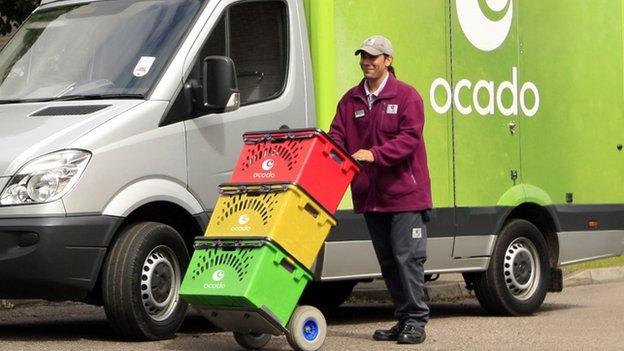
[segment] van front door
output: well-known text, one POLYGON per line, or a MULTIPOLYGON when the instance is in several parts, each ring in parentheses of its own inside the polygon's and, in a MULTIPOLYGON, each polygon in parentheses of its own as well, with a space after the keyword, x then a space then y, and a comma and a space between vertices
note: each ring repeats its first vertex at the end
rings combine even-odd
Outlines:
POLYGON ((218 114, 211 114, 186 121, 189 185, 191 191, 199 198, 206 209, 213 208, 218 196, 218 184, 228 182, 243 144, 242 135, 246 131, 278 129, 283 126, 293 128, 306 126, 305 91, 299 68, 292 67, 298 58, 296 53, 297 45, 290 42, 289 23, 299 23, 294 19, 288 18, 290 12, 285 1, 227 1, 219 14, 220 18, 208 37, 197 60, 193 75, 201 76, 201 63, 205 57, 216 55, 231 57, 236 66, 238 84, 241 95, 241 107, 235 111, 218 114))

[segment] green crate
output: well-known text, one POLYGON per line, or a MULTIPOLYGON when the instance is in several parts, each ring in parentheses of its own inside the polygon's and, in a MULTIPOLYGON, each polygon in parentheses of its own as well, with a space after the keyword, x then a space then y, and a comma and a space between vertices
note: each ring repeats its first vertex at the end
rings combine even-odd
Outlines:
POLYGON ((182 284, 180 296, 189 303, 200 306, 239 307, 256 309, 263 308, 273 315, 278 323, 285 327, 305 287, 312 277, 309 272, 277 246, 267 240, 226 241, 198 239, 195 244, 196 249, 182 284))

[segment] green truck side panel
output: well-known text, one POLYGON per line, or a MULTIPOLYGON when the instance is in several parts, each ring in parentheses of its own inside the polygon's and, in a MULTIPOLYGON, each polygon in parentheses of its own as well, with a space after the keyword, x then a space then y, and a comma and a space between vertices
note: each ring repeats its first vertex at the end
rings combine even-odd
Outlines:
MULTIPOLYGON (((470 80, 473 89, 460 89, 459 94, 461 106, 472 107, 473 112, 467 115, 461 114, 456 108, 453 113, 455 146, 455 172, 456 206, 466 207, 495 205, 506 191, 514 185, 511 175, 512 170, 520 171, 519 135, 510 133, 508 124, 518 117, 505 117, 496 105, 493 115, 482 116, 476 113, 473 98, 474 85, 481 80, 492 82, 498 87, 505 81, 512 81, 512 68, 518 66, 517 16, 514 16, 510 32, 500 47, 493 51, 488 52, 477 49, 467 39, 460 25, 455 2, 464 0, 453 0, 451 4, 451 34, 453 87, 462 79, 470 80)), ((487 107, 495 102, 486 89, 479 89, 479 106, 487 107)), ((503 99, 503 106, 512 106, 512 97, 510 91, 506 89, 503 99)))
MULTIPOLYGON (((443 116, 435 114, 428 103, 429 86, 434 79, 441 76, 450 79, 450 70, 448 62, 448 4, 443 1, 420 1, 406 0, 386 2, 366 0, 310 0, 305 3, 311 16, 310 23, 311 41, 316 89, 318 122, 320 127, 327 130, 335 113, 337 102, 348 89, 358 84, 362 78, 358 57, 353 54, 366 37, 381 32, 393 41, 395 52, 394 66, 399 78, 415 86, 425 101, 426 127, 425 132, 430 171, 433 179, 434 206, 439 207, 448 207, 453 205, 452 194, 452 174, 451 125, 450 114, 443 116), (324 25, 322 30, 328 40, 334 47, 326 51, 318 52, 319 28, 314 25, 324 25), (334 35, 327 33, 329 27, 334 27, 334 35), (331 71, 335 77, 321 76, 331 71), (408 29, 410 24, 418 24, 412 29, 408 29), (333 60, 325 56, 334 55, 333 60), (327 15, 333 11, 334 15, 327 15), (366 20, 373 18, 378 20, 366 20)), ((342 205, 350 205, 350 200, 347 196, 342 205)))
MULTIPOLYGON (((309 26, 309 36, 315 86, 316 106, 317 116, 333 116, 336 108, 336 78, 335 69, 336 65, 335 58, 335 29, 334 0, 304 0, 309 26)), ((324 119, 317 117, 318 126, 327 131, 332 117, 328 117, 324 119)))
MULTIPOLYGON (((617 151, 617 144, 624 144, 624 87, 622 23, 624 16, 621 0, 512 1, 513 18, 510 32, 501 46, 491 51, 478 50, 469 40, 460 25, 455 1, 398 0, 385 2, 366 0, 304 0, 308 14, 317 103, 317 121, 321 128, 328 129, 338 101, 345 92, 361 80, 361 72, 354 51, 365 37, 378 33, 388 36, 395 46, 395 66, 398 77, 416 87, 425 101, 426 125, 425 131, 435 207, 515 206, 527 201, 543 205, 566 203, 566 193, 573 193, 573 204, 595 204, 624 203, 624 151, 617 151), (502 109, 520 103, 520 91, 525 83, 533 83, 539 92, 539 108, 534 116, 528 116, 519 105, 517 114, 505 116, 496 100, 497 89, 512 86, 502 91, 502 109), (435 89, 431 100, 432 82, 441 77, 454 89, 463 80, 470 81, 471 87, 459 90, 459 105, 473 109, 470 113, 462 114, 454 102, 448 112, 436 113, 432 104, 442 105, 452 97, 442 88, 435 89), (493 113, 478 114, 474 105, 492 107, 493 113), (494 89, 479 89, 475 100, 474 87, 480 81, 494 89), (516 123, 515 133, 511 133, 508 125, 516 123), (512 170, 517 172, 517 178, 512 180, 512 170)), ((495 21, 501 19, 499 14, 487 9, 485 0, 479 0, 483 14, 495 21)), ((523 97, 528 109, 536 104, 536 97, 529 91, 523 97)), ((347 196, 341 208, 351 206, 347 196)))
POLYGON ((514 207, 524 203, 534 203, 543 206, 551 205, 553 202, 549 195, 543 190, 535 186, 524 184, 511 187, 507 190, 498 201, 497 206, 514 207))
POLYGON ((565 203, 565 193, 573 193, 574 204, 624 203, 624 152, 617 150, 617 144, 624 143, 624 107, 622 81, 622 2, 611 0, 577 0, 565 1, 550 0, 538 2, 520 1, 520 36, 523 46, 520 56, 521 79, 534 81, 540 90, 542 101, 539 113, 533 118, 521 118, 523 179, 526 183, 538 185, 551 196, 554 203, 565 203))

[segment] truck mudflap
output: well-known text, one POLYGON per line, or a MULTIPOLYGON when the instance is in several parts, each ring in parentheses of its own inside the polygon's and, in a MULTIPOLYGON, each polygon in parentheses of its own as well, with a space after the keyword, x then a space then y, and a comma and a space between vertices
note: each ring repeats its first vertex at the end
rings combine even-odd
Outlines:
POLYGON ((561 292, 563 289, 563 274, 562 269, 558 268, 551 268, 551 274, 550 272, 551 281, 549 287, 549 292, 561 292))

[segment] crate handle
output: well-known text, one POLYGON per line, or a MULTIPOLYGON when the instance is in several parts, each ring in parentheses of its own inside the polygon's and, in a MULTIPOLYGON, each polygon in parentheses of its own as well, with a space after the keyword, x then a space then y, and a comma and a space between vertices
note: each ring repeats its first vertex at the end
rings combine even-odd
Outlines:
POLYGON ((283 257, 279 264, 290 273, 293 273, 296 269, 296 267, 293 262, 290 261, 287 257, 283 257))
POLYGON ((304 270, 302 269, 298 269, 294 272, 293 277, 293 279, 297 282, 301 280, 303 278, 304 274, 304 270))
POLYGON ((249 145, 250 144, 255 144, 264 142, 275 143, 279 143, 284 142, 290 140, 307 139, 313 137, 316 133, 296 133, 298 134, 290 132, 286 133, 275 133, 281 135, 267 134, 263 135, 259 137, 252 138, 252 137, 244 137, 244 143, 249 145))
POLYGON ((337 151, 335 147, 330 141, 323 139, 321 139, 324 144, 323 153, 326 157, 327 156, 333 160, 339 165, 344 164, 345 160, 341 153, 337 151))
POLYGON ((317 218, 318 218, 319 214, 319 210, 318 212, 312 205, 308 203, 304 206, 304 210, 308 212, 312 217, 317 218))
POLYGON ((300 196, 300 200, 298 205, 299 209, 303 210, 307 212, 314 218, 318 218, 320 211, 315 207, 313 203, 309 202, 304 196, 300 196))
MULTIPOLYGON (((336 162, 336 163, 343 166, 345 161, 344 159, 339 153, 334 150, 333 150, 328 153, 329 157, 336 162)), ((342 167, 344 170, 344 166, 342 167)))
POLYGON ((287 190, 287 185, 282 184, 276 185, 259 184, 257 185, 253 185, 253 188, 251 188, 246 185, 237 185, 234 189, 228 190, 230 189, 221 189, 220 192, 223 195, 235 195, 251 193, 252 194, 259 194, 278 193, 283 192, 287 190))
POLYGON ((196 242, 193 247, 197 250, 201 250, 217 248, 221 248, 225 251, 232 251, 238 248, 258 248, 264 245, 262 241, 243 241, 239 240, 231 242, 226 242, 219 240, 214 241, 204 242, 196 242))
POLYGON ((274 263, 282 265, 285 264, 295 267, 295 262, 290 258, 282 252, 278 250, 279 251, 276 251, 273 259, 274 263))

